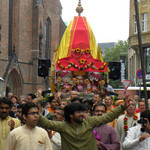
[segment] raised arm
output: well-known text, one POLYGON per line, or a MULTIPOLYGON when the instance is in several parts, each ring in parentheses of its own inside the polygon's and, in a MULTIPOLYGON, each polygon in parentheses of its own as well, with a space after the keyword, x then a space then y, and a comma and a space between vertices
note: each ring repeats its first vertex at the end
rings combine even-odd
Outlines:
POLYGON ((46 129, 48 129, 53 130, 58 132, 62 132, 64 128, 65 122, 57 121, 55 121, 49 120, 41 115, 39 116, 39 120, 38 124, 42 127, 46 129))
POLYGON ((114 109, 110 111, 104 115, 100 116, 87 117, 85 120, 87 120, 89 123, 90 121, 90 123, 93 128, 103 124, 105 124, 112 121, 116 118, 125 111, 124 110, 121 106, 119 106, 114 109))
POLYGON ((100 116, 88 117, 87 120, 88 121, 92 124, 91 125, 93 128, 100 125, 105 124, 109 122, 111 122, 115 119, 121 114, 125 111, 125 109, 130 105, 130 101, 132 101, 126 97, 125 100, 125 104, 117 107, 114 109, 110 111, 104 115, 100 116))

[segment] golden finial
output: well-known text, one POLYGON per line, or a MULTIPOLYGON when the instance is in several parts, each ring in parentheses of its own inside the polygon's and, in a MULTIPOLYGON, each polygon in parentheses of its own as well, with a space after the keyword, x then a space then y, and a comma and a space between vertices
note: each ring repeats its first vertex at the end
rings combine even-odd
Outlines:
POLYGON ((78 14, 79 17, 80 15, 83 11, 83 7, 81 5, 81 0, 79 0, 78 5, 76 9, 76 10, 78 14))

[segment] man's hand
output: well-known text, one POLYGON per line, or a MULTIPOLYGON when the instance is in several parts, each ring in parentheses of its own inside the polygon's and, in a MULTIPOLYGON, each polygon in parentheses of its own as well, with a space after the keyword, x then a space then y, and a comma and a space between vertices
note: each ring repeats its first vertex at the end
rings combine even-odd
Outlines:
POLYGON ((48 129, 45 129, 47 132, 50 139, 52 138, 52 131, 48 129))
POLYGON ((96 143, 99 150, 106 150, 108 148, 106 148, 104 143, 100 141, 96 140, 96 143))
POLYGON ((124 102, 125 100, 125 104, 123 105, 123 109, 125 109, 130 106, 130 102, 132 101, 131 97, 130 99, 128 94, 127 97, 126 95, 124 102))
POLYGON ((141 142, 147 138, 150 137, 150 135, 148 134, 144 134, 139 138, 139 142, 141 142))
POLYGON ((97 147, 98 146, 100 145, 100 141, 96 140, 97 147))
POLYGON ((12 131, 14 129, 15 123, 12 119, 8 121, 8 125, 10 126, 10 131, 12 131))
POLYGON ((39 94, 40 97, 42 94, 42 87, 38 87, 37 89, 37 93, 39 94))

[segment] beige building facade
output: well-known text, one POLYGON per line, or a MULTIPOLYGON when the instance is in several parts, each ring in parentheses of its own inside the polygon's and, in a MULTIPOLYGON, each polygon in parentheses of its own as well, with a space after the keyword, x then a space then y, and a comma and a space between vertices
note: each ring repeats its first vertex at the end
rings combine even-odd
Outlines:
MULTIPOLYGON (((137 76, 136 71, 137 73, 137 70, 141 69, 141 64, 139 50, 138 38, 137 29, 137 25, 135 17, 135 9, 134 0, 130 0, 130 12, 129 31, 129 42, 128 61, 128 78, 134 82, 132 83, 136 86, 138 86, 140 82, 140 81, 137 76)), ((149 85, 150 83, 150 0, 137 0, 138 2, 139 14, 139 18, 141 31, 141 35, 142 43, 144 54, 144 59, 146 67, 146 73, 147 85, 149 85)))

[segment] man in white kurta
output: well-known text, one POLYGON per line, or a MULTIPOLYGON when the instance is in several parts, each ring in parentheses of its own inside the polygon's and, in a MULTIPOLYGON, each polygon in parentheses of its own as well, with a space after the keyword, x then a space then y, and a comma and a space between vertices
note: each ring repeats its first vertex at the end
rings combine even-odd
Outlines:
POLYGON ((37 122, 38 124, 39 117, 38 106, 33 103, 29 102, 25 104, 22 110, 23 118, 25 119, 26 123, 25 125, 17 128, 10 132, 7 143, 6 150, 52 150, 50 140, 47 133, 44 129, 41 128, 36 126, 37 122))
POLYGON ((43 129, 39 127, 36 127, 31 130, 25 125, 20 127, 19 127, 15 129, 11 132, 10 133, 8 139, 7 146, 7 150, 51 150, 51 147, 50 140, 46 131, 43 129))
POLYGON ((135 101, 132 101, 130 102, 131 104, 127 109, 126 111, 127 113, 119 117, 117 121, 116 128, 116 132, 118 136, 120 143, 120 150, 124 150, 122 146, 122 144, 124 141, 126 134, 125 136, 124 123, 124 119, 127 118, 127 123, 128 129, 138 124, 137 123, 137 122, 140 117, 139 115, 138 117, 135 121, 134 117, 136 108, 136 104, 135 101))
POLYGON ((126 150, 150 150, 150 134, 146 132, 141 132, 141 126, 140 124, 136 126, 129 129, 128 132, 128 133, 123 143, 123 148, 126 150), (140 140, 140 139, 143 135, 144 138, 146 138, 141 141, 140 140))
POLYGON ((57 132, 55 132, 52 137, 51 140, 51 142, 53 150, 61 150, 61 137, 59 133, 57 132))
POLYGON ((150 110, 146 110, 142 112, 140 116, 140 121, 139 119, 138 123, 141 123, 136 126, 129 129, 126 137, 123 143, 123 148, 126 150, 150 150, 150 110))

